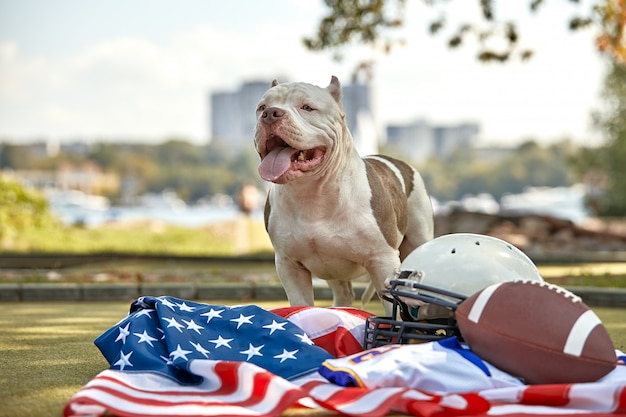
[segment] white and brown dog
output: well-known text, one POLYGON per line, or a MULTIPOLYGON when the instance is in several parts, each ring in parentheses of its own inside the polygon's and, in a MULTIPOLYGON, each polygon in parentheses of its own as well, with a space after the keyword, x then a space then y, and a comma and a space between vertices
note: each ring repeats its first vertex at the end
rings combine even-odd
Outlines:
POLYGON ((262 178, 272 183, 265 206, 265 225, 274 248, 277 272, 291 305, 314 305, 312 275, 325 280, 333 290, 333 306, 351 306, 354 298, 351 280, 368 273, 377 292, 383 290, 385 280, 414 248, 433 238, 433 213, 431 203, 422 179, 417 171, 404 162, 385 156, 360 157, 355 148, 351 134, 346 126, 339 81, 333 76, 327 89, 304 83, 279 83, 275 81, 261 99, 256 111, 255 145, 261 160, 259 171, 262 178))

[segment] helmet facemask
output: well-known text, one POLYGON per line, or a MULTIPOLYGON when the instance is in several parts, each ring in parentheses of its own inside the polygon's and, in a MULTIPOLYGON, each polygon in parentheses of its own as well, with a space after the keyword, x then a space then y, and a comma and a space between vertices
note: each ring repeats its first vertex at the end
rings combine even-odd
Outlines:
POLYGON ((437 340, 460 335, 454 319, 454 312, 459 304, 468 297, 461 294, 439 289, 428 285, 420 284, 420 271, 403 271, 397 270, 389 281, 389 289, 383 293, 383 298, 392 304, 392 317, 371 317, 367 319, 365 334, 365 348, 367 349, 392 343, 403 344, 419 343, 437 340))

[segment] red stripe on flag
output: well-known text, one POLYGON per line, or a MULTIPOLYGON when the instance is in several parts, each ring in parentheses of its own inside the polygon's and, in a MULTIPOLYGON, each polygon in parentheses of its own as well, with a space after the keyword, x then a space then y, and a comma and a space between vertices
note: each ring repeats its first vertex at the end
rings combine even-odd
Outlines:
POLYGON ((222 382, 220 389, 212 392, 213 395, 228 395, 236 392, 239 387, 238 380, 239 363, 223 361, 219 361, 215 366, 215 372, 220 378, 222 382))
POLYGON ((569 404, 570 400, 569 394, 571 389, 571 384, 555 384, 553 385, 531 385, 526 387, 523 392, 520 402, 521 404, 534 405, 542 405, 559 407, 563 407, 569 404))
POLYGON ((398 388, 387 388, 372 390, 351 387, 339 390, 329 397, 323 400, 314 397, 316 401, 328 409, 347 415, 365 417, 379 417, 383 416, 400 404, 400 400, 406 389, 398 388))

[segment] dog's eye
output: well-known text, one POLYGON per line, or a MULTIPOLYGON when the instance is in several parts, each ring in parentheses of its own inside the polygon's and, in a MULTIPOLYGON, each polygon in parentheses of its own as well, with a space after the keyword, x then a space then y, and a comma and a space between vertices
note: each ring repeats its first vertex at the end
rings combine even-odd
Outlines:
POLYGON ((257 109, 257 111, 263 111, 268 107, 264 104, 261 104, 257 109))
POLYGON ((301 108, 301 109, 309 112, 314 110, 310 105, 306 104, 304 104, 301 108))

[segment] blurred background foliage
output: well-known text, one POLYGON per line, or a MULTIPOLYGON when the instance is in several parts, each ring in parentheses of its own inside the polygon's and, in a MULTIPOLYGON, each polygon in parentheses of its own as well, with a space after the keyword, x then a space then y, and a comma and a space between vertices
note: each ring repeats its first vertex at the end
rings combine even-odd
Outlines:
POLYGON ((0 176, 0 242, 11 243, 23 233, 33 230, 57 230, 59 226, 58 222, 53 216, 50 211, 46 200, 40 193, 25 187, 19 183, 11 180, 6 179, 0 176))
MULTIPOLYGON (((390 53, 394 48, 411 41, 402 36, 400 29, 406 24, 407 0, 324 0, 328 13, 320 20, 316 33, 302 40, 310 50, 330 50, 336 60, 341 60, 350 47, 358 44, 367 46, 374 52, 390 53)), ((450 15, 458 12, 451 0, 422 0, 422 4, 436 11, 434 19, 424 15, 424 24, 431 36, 446 36, 448 48, 476 47, 476 59, 483 62, 505 62, 516 59, 523 60, 531 59, 535 51, 523 43, 523 35, 516 21, 502 16, 500 6, 506 4, 508 0, 483 0, 472 2, 478 10, 477 19, 470 20, 469 15, 460 16, 460 22, 452 25, 450 15)), ((567 26, 570 31, 594 30, 597 49, 612 61, 626 63, 626 45, 624 28, 626 24, 626 2, 622 0, 561 0, 569 5, 567 26)), ((534 14, 541 13, 546 0, 527 0, 528 11, 534 14)), ((356 68, 355 77, 362 71, 367 77, 375 60, 365 60, 356 68)))
MULTIPOLYGON (((52 157, 44 155, 35 156, 29 152, 29 145, 15 144, 8 142, 0 143, 0 170, 57 170, 65 163, 95 162, 104 172, 114 173, 133 184, 133 193, 138 195, 147 192, 160 192, 166 189, 177 191, 179 197, 191 203, 216 194, 234 195, 244 182, 256 181, 260 187, 262 182, 257 173, 258 157, 253 148, 233 151, 223 144, 215 143, 204 146, 195 145, 182 139, 172 139, 160 144, 130 144, 106 141, 92 145, 87 153, 81 154, 60 153, 52 157)), ((119 201, 120 189, 104 192, 114 203, 119 201)))
MULTIPOLYGON (((165 189, 173 190, 188 203, 194 203, 217 194, 235 195, 243 183, 252 182, 261 188, 266 187, 257 174, 258 157, 253 150, 242 149, 232 152, 220 145, 199 146, 177 139, 156 145, 133 145, 110 143, 95 144, 91 152, 81 157, 62 154, 52 157, 30 158, 30 163, 8 164, 0 161, 0 169, 54 169, 66 161, 80 162, 93 161, 98 163, 105 172, 117 173, 123 177, 133 178, 137 193, 160 192, 165 189)), ((603 153, 600 149, 579 147, 567 140, 551 145, 542 145, 530 139, 518 146, 505 157, 489 162, 479 157, 470 149, 459 150, 446 159, 432 158, 419 168, 432 194, 442 200, 458 199, 467 194, 489 193, 498 198, 507 193, 517 193, 530 186, 567 186, 580 182, 588 166, 574 163, 582 158, 582 154, 594 155, 599 158, 603 153)), ((21 154, 22 145, 0 144, 0 154, 21 154)), ((380 152, 405 159, 401 152, 390 146, 383 145, 380 152)), ((114 203, 120 200, 120 189, 107 195, 114 203)))
POLYGON ((606 141, 606 145, 597 150, 597 154, 592 154, 592 159, 597 171, 606 173, 607 181, 603 202, 603 213, 615 216, 623 216, 626 212, 626 66, 614 62, 605 80, 603 95, 605 108, 596 113, 595 118, 597 127, 601 130, 606 141))

